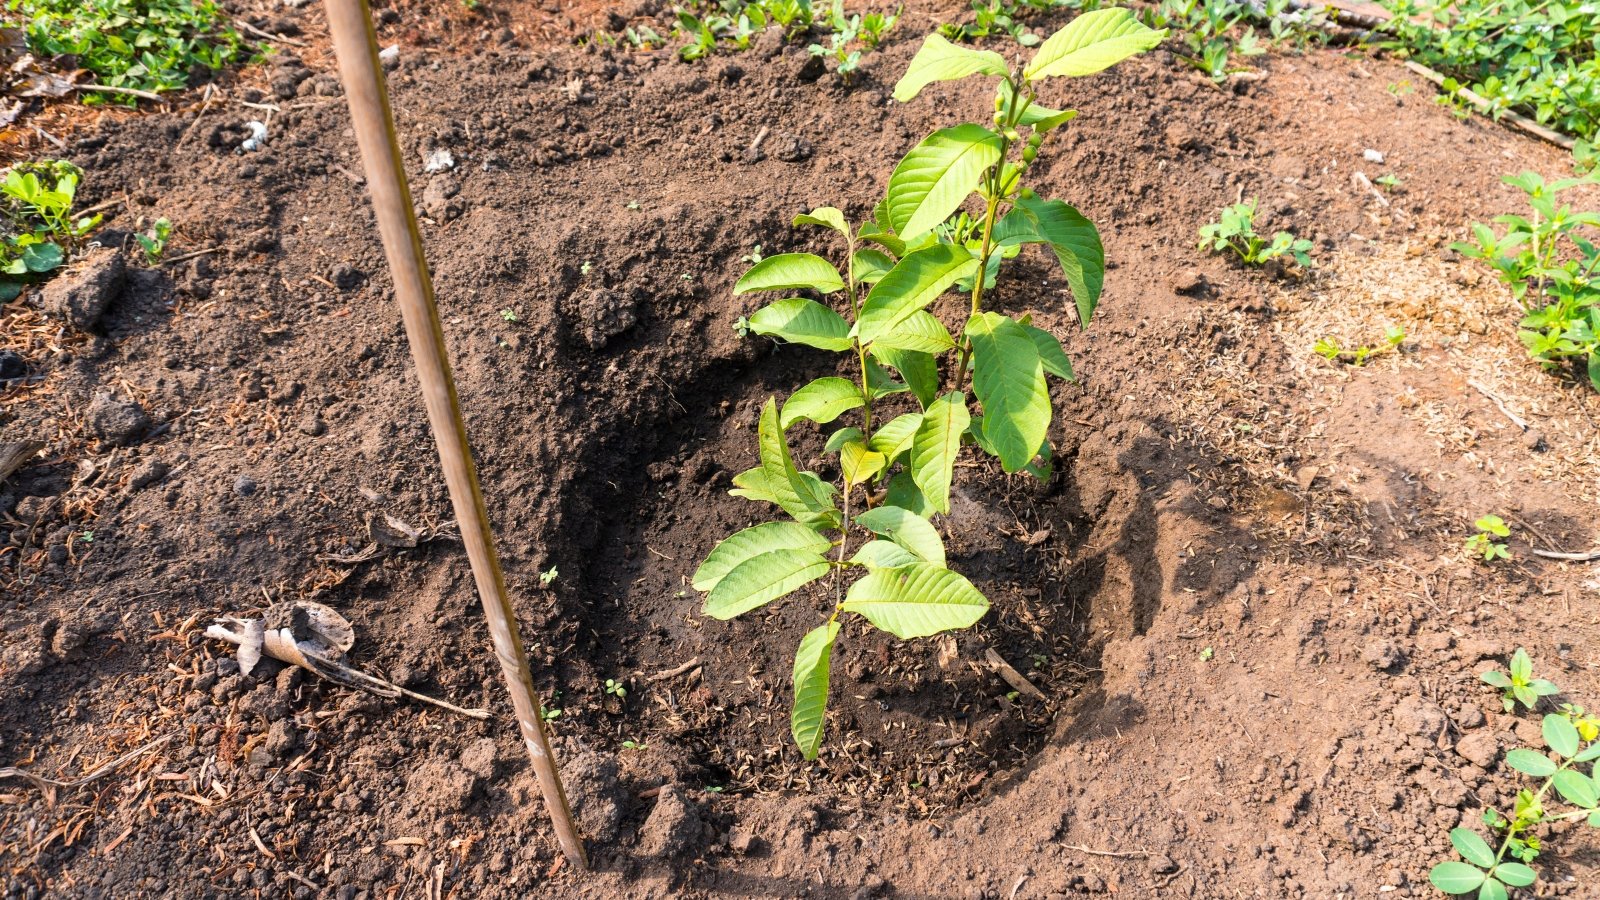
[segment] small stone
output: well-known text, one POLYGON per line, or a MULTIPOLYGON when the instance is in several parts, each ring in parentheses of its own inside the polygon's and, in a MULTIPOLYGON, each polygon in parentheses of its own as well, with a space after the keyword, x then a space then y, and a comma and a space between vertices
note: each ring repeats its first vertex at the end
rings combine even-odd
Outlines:
POLYGON ((1177 870, 1178 866, 1170 857, 1163 855, 1156 855, 1149 859, 1150 871, 1154 874, 1160 875, 1165 874, 1169 874, 1177 870))
POLYGON ((1397 703, 1393 714, 1395 727, 1404 734, 1434 739, 1444 730, 1447 720, 1444 711, 1436 704, 1415 695, 1407 695, 1397 703))
POLYGON ((813 155, 814 150, 810 143, 798 137, 790 137, 779 141, 776 158, 784 162, 797 163, 807 160, 813 155))
POLYGON ((138 402, 119 400, 108 394, 99 394, 91 401, 87 414, 88 422, 93 433, 105 443, 117 446, 125 446, 132 443, 148 429, 151 423, 147 413, 138 402))
POLYGON ((498 751, 493 739, 483 738, 469 746, 460 756, 460 764, 467 771, 481 778, 488 779, 495 777, 498 766, 498 751))
POLYGON ((1363 150, 1363 159, 1368 162, 1381 165, 1385 162, 1385 157, 1383 153, 1377 150, 1368 148, 1363 150))
POLYGON ((1453 646, 1454 640, 1452 636, 1445 632, 1434 632, 1419 635, 1416 640, 1417 647, 1421 650, 1428 652, 1443 652, 1448 650, 1453 646))
POLYGON ((1475 731, 1463 737, 1455 746, 1456 752, 1466 760, 1483 769, 1488 769, 1498 757, 1498 744, 1493 734, 1488 731, 1475 731))
POLYGON ((573 814, 585 835, 592 840, 603 843, 614 839, 618 833, 625 814, 626 793, 619 781, 619 767, 615 756, 585 749, 566 759, 561 766, 562 773, 573 814))
POLYGON ((654 807, 640 829, 639 852, 646 857, 665 858, 677 857, 687 851, 700 834, 701 824, 698 810, 680 794, 676 787, 669 785, 661 789, 654 807))
POLYGON ((1174 293, 1181 295, 1191 295, 1203 291, 1206 286, 1206 280, 1204 276, 1197 268, 1187 267, 1177 271, 1172 275, 1170 283, 1174 293))
POLYGON ((254 495, 258 489, 258 485, 256 481, 248 475, 242 474, 236 477, 233 487, 233 491, 239 496, 248 498, 254 495))
POLYGON ((7 381, 23 377, 27 374, 26 360, 16 351, 8 350, 0 350, 0 381, 7 381))
POLYGON ((87 330, 97 323, 111 302, 121 292, 126 280, 126 263, 121 251, 107 247, 100 247, 89 250, 63 272, 40 288, 40 301, 46 311, 66 320, 79 329, 87 330))
POLYGON ((361 271, 348 264, 340 264, 331 271, 329 279, 340 291, 351 291, 360 286, 365 276, 361 271))
POLYGON ((1537 429, 1530 429, 1523 435, 1522 442, 1525 447, 1531 451, 1540 453, 1545 452, 1549 449, 1546 440, 1545 434, 1541 431, 1537 429))
POLYGON ((436 177, 430 181, 423 194, 421 207, 424 214, 438 221, 447 221, 459 217, 465 209, 465 204, 459 197, 459 185, 454 179, 446 177, 436 177))
POLYGON ((1403 655, 1395 643, 1388 640, 1378 640, 1367 645, 1362 652, 1362 658, 1372 667, 1381 671, 1391 670, 1399 666, 1403 661, 1403 655))
POLYGON ((140 490, 158 482, 168 474, 171 468, 161 459, 151 458, 140 464, 131 475, 129 485, 131 490, 140 490))
POLYGON ((300 420, 297 427, 304 434, 315 437, 320 436, 326 432, 326 424, 320 415, 313 413, 307 415, 300 420))
POLYGON ((1482 710, 1474 705, 1465 705, 1457 711, 1456 722, 1461 728, 1468 729, 1482 727, 1486 722, 1486 718, 1482 710))

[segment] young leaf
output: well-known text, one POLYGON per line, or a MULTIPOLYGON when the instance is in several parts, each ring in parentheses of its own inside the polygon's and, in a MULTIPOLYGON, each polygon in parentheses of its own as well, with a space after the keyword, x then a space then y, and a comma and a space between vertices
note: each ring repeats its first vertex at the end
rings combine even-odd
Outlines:
POLYGON ((925 497, 938 512, 948 514, 950 510, 949 496, 954 464, 959 454, 962 436, 970 423, 965 393, 951 392, 933 402, 923 416, 912 442, 910 468, 913 479, 925 497))
POLYGON ((882 348, 914 351, 927 354, 937 354, 953 348, 955 344, 948 331, 936 317, 924 310, 916 310, 888 331, 877 336, 872 345, 874 349, 882 348))
POLYGON ((1542 753, 1528 748, 1518 748, 1510 751, 1506 754, 1505 761, 1511 768, 1535 778, 1544 778, 1553 775, 1557 769, 1557 765, 1542 753))
POLYGON ((876 284, 896 265, 895 259, 888 254, 872 248, 863 248, 856 251, 853 258, 853 276, 857 283, 876 284))
POLYGON ((912 479, 909 472, 901 472, 891 477, 884 501, 886 505, 904 509, 924 518, 931 517, 936 512, 912 479))
POLYGON ((930 304, 960 279, 977 271, 978 263, 966 248, 945 244, 939 244, 908 254, 871 289, 862 307, 856 327, 857 335, 862 344, 869 344, 930 304))
MULTIPOLYGON (((1510 663, 1510 671, 1513 682, 1526 683, 1532 679, 1532 660, 1524 648, 1519 647, 1515 652, 1510 663)), ((1481 519, 1478 527, 1482 530, 1481 519)))
POLYGON ((1551 714, 1545 716, 1542 722, 1542 734, 1547 745, 1559 755, 1565 758, 1573 757, 1578 752, 1579 736, 1577 729, 1565 715, 1551 714))
POLYGON ((861 441, 863 437, 861 430, 853 426, 848 426, 835 431, 829 438, 824 447, 824 452, 839 452, 845 444, 855 441, 861 441))
POLYGON ((721 541, 711 552, 692 577, 692 585, 695 590, 704 592, 711 591, 727 574, 744 561, 767 552, 786 549, 807 550, 820 554, 832 547, 832 541, 810 528, 793 522, 769 522, 739 531, 721 541))
POLYGON ((920 558, 889 540, 875 539, 864 544, 851 559, 852 562, 872 568, 895 568, 921 562, 920 558))
POLYGON ((1528 866, 1517 862, 1501 862, 1493 871, 1494 876, 1508 885, 1514 887, 1525 887, 1532 884, 1537 878, 1536 872, 1528 866))
POLYGON ((836 527, 838 523, 838 514, 828 494, 814 478, 808 479, 796 470, 780 424, 775 400, 769 398, 763 410, 759 425, 759 446, 766 491, 770 492, 772 500, 802 524, 814 526, 824 524, 836 527))
POLYGON ((64 253, 60 246, 52 242, 46 242, 28 245, 21 250, 21 259, 27 271, 33 273, 42 273, 50 271, 62 265, 64 258, 64 253))
POLYGON ((831 263, 821 257, 806 253, 790 253, 766 257, 757 263, 738 280, 734 288, 735 295, 756 291, 812 289, 826 295, 844 289, 843 280, 831 263))
POLYGON ((1167 30, 1152 30, 1139 21, 1131 10, 1122 8, 1107 8, 1084 13, 1070 22, 1043 43, 1024 71, 1024 76, 1030 80, 1064 76, 1069 77, 1089 75, 1103 70, 1127 58, 1155 47, 1167 36, 1167 30))
POLYGON ((983 408, 982 435, 997 451, 1004 470, 1009 473, 1017 472, 1030 463, 1045 439, 1051 417, 1050 398, 1045 384, 1043 366, 1033 340, 1018 322, 992 312, 983 312, 969 320, 965 333, 972 341, 974 360, 974 390, 983 408))
POLYGON ((1600 796, 1597 792, 1595 782, 1588 777, 1573 769, 1565 769, 1556 773, 1553 779, 1554 786, 1559 794, 1573 805, 1587 809, 1593 809, 1600 804, 1600 796))
POLYGON ((941 538, 931 523, 906 509, 885 505, 870 510, 855 517, 855 522, 870 531, 888 538, 926 562, 942 568, 945 564, 945 553, 941 538))
POLYGON ((1494 687, 1503 689, 1512 686, 1512 681, 1508 678, 1506 674, 1498 670, 1491 670, 1485 672, 1480 675, 1480 679, 1487 684, 1494 687))
POLYGON ((910 449, 915 435, 922 421, 922 415, 915 413, 905 413, 882 425, 873 435, 870 442, 870 448, 884 454, 889 463, 895 462, 900 455, 910 449))
POLYGON ((1487 877, 1483 871, 1467 863, 1456 861, 1446 861, 1435 865, 1429 874, 1429 881, 1438 889, 1448 894, 1457 895, 1466 894, 1478 890, 1487 877))
POLYGON ((1491 876, 1486 876, 1484 881, 1479 891, 1477 900, 1508 900, 1508 892, 1503 884, 1491 876))
POLYGON ((704 613, 714 618, 726 620, 742 614, 789 593, 827 573, 830 567, 827 560, 815 551, 807 549, 782 549, 760 554, 743 561, 719 580, 706 599, 704 613))
POLYGON ((810 225, 831 228, 847 236, 851 233, 841 211, 833 207, 820 207, 807 214, 797 215, 792 224, 796 227, 803 225, 810 225))
POLYGON ((989 608, 989 602, 966 578, 950 570, 922 563, 899 568, 872 570, 850 588, 840 609, 860 614, 877 627, 902 639, 924 637, 944 631, 969 627, 982 618, 989 608))
POLYGON ((840 454, 841 469, 847 484, 852 486, 863 483, 879 474, 886 468, 887 462, 884 454, 869 450, 860 442, 851 442, 844 445, 840 454))
POLYGON ((751 332, 830 351, 842 351, 850 348, 849 325, 840 315, 827 307, 810 299, 795 298, 777 301, 759 310, 750 316, 748 322, 751 332))
POLYGON ((806 760, 814 760, 819 753, 824 729, 824 722, 829 685, 831 654, 840 626, 837 620, 833 620, 805 634, 797 649, 794 670, 794 702, 791 718, 791 733, 806 760))
POLYGON ((1450 841, 1459 854, 1469 862, 1484 868, 1492 867, 1495 863, 1495 853, 1476 832, 1465 828, 1455 828, 1449 832, 1450 841))
POLYGON ((1051 375, 1070 381, 1075 380, 1071 364, 1062 347, 1060 340, 1049 332, 1031 325, 1023 325, 1035 345, 1045 372, 1051 375))
POLYGON ((884 364, 892 367, 898 371, 908 387, 924 409, 936 398, 938 390, 938 372, 934 355, 913 350, 896 349, 876 344, 872 350, 872 355, 884 364))
POLYGON ((980 51, 952 44, 937 32, 928 36, 908 67, 906 72, 894 87, 893 98, 902 103, 912 100, 926 85, 937 81, 956 80, 979 73, 1004 77, 1008 71, 1005 59, 999 54, 992 51, 980 51))
POLYGON ((895 379, 893 375, 872 359, 868 358, 866 365, 866 377, 869 394, 873 400, 886 396, 907 391, 907 386, 895 379))
POLYGON ((1036 233, 1042 241, 1049 244, 1060 265, 1072 291, 1081 326, 1086 327, 1091 319, 1103 288, 1105 266, 1103 246, 1095 226, 1073 207, 1059 200, 1043 200, 1036 197, 1020 197, 1016 206, 1028 215, 1036 233))
POLYGON ((831 376, 814 380, 798 390, 784 403, 779 421, 780 427, 786 429, 796 421, 803 418, 824 424, 832 421, 845 412, 865 405, 860 387, 851 381, 840 377, 831 376))
POLYGON ((965 124, 934 132, 906 155, 891 174, 886 197, 891 226, 903 241, 912 242, 945 221, 977 186, 984 172, 1001 160, 1001 137, 989 130, 975 124, 965 124))

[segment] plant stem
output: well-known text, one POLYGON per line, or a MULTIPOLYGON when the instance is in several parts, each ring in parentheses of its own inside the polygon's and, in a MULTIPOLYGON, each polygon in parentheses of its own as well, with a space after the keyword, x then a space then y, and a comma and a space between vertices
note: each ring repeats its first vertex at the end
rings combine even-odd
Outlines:
MULTIPOLYGON (((1008 135, 1015 127, 1023 111, 1032 103, 1032 96, 1020 97, 1016 90, 1016 82, 1012 81, 1012 107, 1000 132, 1001 146, 1000 159, 988 174, 989 188, 984 220, 983 238, 979 258, 979 268, 974 276, 970 316, 974 317, 981 312, 983 292, 987 278, 988 260, 992 250, 993 231, 1003 192, 1009 185, 1002 184, 1010 141, 1008 135)), ((962 342, 953 389, 958 391, 963 388, 972 350, 971 342, 963 329, 962 342)))

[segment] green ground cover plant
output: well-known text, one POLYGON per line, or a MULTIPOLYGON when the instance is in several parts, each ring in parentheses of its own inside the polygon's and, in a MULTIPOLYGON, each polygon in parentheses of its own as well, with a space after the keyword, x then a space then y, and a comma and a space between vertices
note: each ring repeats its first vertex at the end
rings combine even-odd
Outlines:
MULTIPOLYGON (((1540 723, 1544 749, 1520 748, 1509 750, 1503 759, 1507 767, 1536 780, 1536 786, 1519 789, 1510 814, 1488 808, 1481 819, 1498 845, 1497 849, 1471 828, 1455 828, 1448 835, 1460 859, 1440 862, 1430 870, 1429 880, 1436 888, 1450 895, 1476 894, 1479 900, 1506 900, 1513 889, 1531 887, 1538 877, 1531 865, 1544 851, 1539 830, 1553 824, 1583 820, 1593 828, 1600 828, 1600 783, 1595 782, 1594 761, 1600 758, 1600 721, 1575 704, 1563 704, 1558 712, 1545 715, 1540 723)), ((1494 687, 1506 688, 1520 676, 1529 693, 1516 695, 1530 711, 1541 697, 1559 693, 1552 683, 1532 677, 1532 664, 1525 650, 1519 648, 1513 659, 1511 678, 1500 672, 1487 672, 1480 678, 1494 687), (1536 694, 1530 691, 1534 683, 1542 686, 1536 694)), ((1514 709, 1514 701, 1506 699, 1506 710, 1514 709)))
POLYGON ((1383 343, 1375 346, 1365 344, 1351 348, 1345 348, 1332 336, 1325 337, 1316 342, 1313 348, 1315 352, 1331 362, 1344 362, 1359 367, 1364 366, 1366 362, 1374 356, 1397 350, 1404 341, 1406 336, 1405 331, 1398 326, 1391 325, 1385 331, 1383 343))
POLYGON ((910 102, 930 83, 980 76, 997 79, 992 128, 968 122, 932 132, 900 160, 871 219, 853 226, 839 209, 823 206, 797 217, 794 224, 828 229, 842 246, 843 271, 827 258, 809 253, 767 254, 738 280, 734 293, 775 292, 782 296, 743 321, 749 332, 844 355, 856 378, 829 376, 810 382, 781 403, 769 398, 758 419, 758 465, 735 476, 733 495, 776 506, 790 517, 744 528, 716 545, 691 579, 709 616, 725 620, 754 611, 824 577, 832 577, 833 601, 826 620, 801 639, 794 662, 793 739, 808 760, 822 747, 831 655, 848 613, 904 640, 970 627, 984 616, 990 603, 968 579, 948 567, 936 517, 949 516, 956 461, 968 444, 997 459, 1004 472, 1048 476, 1052 409, 1046 376, 1072 379, 1072 368, 1058 338, 1031 322, 983 308, 985 295, 996 283, 1002 262, 1030 244, 1048 248, 1063 269, 1080 325, 1088 325, 1102 290, 1105 260, 1097 229, 1072 206, 1036 195, 1023 182, 1046 136, 1074 119, 1075 111, 1045 108, 1037 93, 1054 78, 1090 75, 1158 44, 1165 37, 1122 8, 1083 14, 1041 44, 1028 62, 1014 66, 998 53, 960 47, 937 34, 929 35, 893 91, 897 101, 910 102), (789 441, 792 429, 833 425, 823 451, 838 461, 838 485, 797 466, 789 441), (966 298, 967 316, 955 334, 927 308, 953 287, 966 298), (964 209, 975 194, 982 212, 964 209))
POLYGON ((1537 173, 1527 171, 1502 180, 1524 191, 1530 208, 1529 215, 1503 215, 1495 218, 1503 233, 1483 223, 1473 224, 1473 243, 1457 242, 1450 247, 1467 257, 1487 262, 1509 287, 1525 314, 1520 324, 1519 337, 1533 359, 1549 370, 1580 366, 1595 389, 1600 390, 1600 260, 1600 212, 1574 210, 1570 205, 1558 205, 1560 194, 1579 185, 1598 181, 1596 174, 1548 182, 1537 173))
POLYGON ((1313 264, 1308 252, 1314 247, 1310 240, 1298 239, 1290 232, 1280 230, 1269 240, 1255 232, 1256 198, 1223 208, 1217 222, 1205 224, 1199 231, 1200 240, 1199 247, 1217 252, 1232 251, 1246 264, 1260 266, 1275 258, 1288 256, 1302 267, 1309 268, 1313 264))
POLYGON ((1442 99, 1464 108, 1463 87, 1487 99, 1493 117, 1514 110, 1558 130, 1593 143, 1600 131, 1600 11, 1591 0, 1381 0, 1395 17, 1383 27, 1385 46, 1449 76, 1442 99))
MULTIPOLYGON (((156 93, 183 89, 197 70, 217 70, 249 59, 256 51, 231 25, 225 12, 212 0, 7 0, 6 9, 24 22, 30 51, 41 57, 74 57, 77 66, 94 74, 98 84, 156 93)), ((82 95, 85 103, 137 104, 135 96, 89 92, 82 95)))
POLYGON ((101 221, 101 216, 75 216, 73 209, 82 173, 74 164, 63 161, 46 160, 13 165, 0 180, 0 303, 14 299, 27 284, 42 280, 65 262, 68 256, 101 221))
POLYGON ((1474 522, 1475 533, 1466 540, 1464 547, 1469 554, 1480 557, 1487 563, 1510 558, 1511 554, 1503 539, 1509 537, 1510 529, 1501 517, 1494 515, 1484 515, 1474 522))

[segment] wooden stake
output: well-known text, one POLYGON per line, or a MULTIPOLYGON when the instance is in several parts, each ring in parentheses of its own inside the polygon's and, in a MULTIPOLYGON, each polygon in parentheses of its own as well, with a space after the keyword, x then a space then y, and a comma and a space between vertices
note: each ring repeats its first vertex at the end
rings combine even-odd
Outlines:
POLYGON ((574 823, 540 713, 538 701, 499 563, 458 401, 395 131, 367 0, 326 0, 327 18, 381 236, 461 536, 467 552, 502 673, 507 682, 522 737, 525 742, 558 839, 567 859, 580 870, 587 870, 585 850, 574 823))

